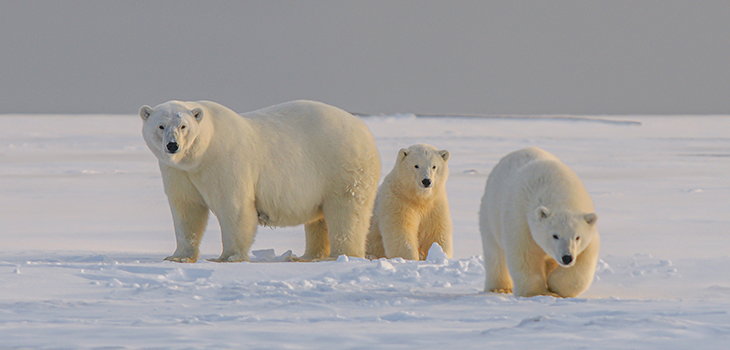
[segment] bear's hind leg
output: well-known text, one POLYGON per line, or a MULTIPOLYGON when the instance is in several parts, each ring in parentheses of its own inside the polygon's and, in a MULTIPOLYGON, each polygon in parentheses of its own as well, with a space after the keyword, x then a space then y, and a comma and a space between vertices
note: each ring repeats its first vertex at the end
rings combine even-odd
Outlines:
POLYGON ((363 258, 365 255, 365 242, 368 231, 371 213, 372 213, 372 204, 368 207, 364 204, 359 203, 352 199, 344 198, 341 200, 334 200, 326 201, 323 205, 324 221, 326 222, 330 248, 330 257, 336 258, 340 255, 344 255, 363 258))
POLYGON ((328 234, 327 225, 324 219, 321 219, 305 225, 306 243, 305 254, 300 259, 303 261, 308 261, 324 259, 330 256, 330 244, 328 234))

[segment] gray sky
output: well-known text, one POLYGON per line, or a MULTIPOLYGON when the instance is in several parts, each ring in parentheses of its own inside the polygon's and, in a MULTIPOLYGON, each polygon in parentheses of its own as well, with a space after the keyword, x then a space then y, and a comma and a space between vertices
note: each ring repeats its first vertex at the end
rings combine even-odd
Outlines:
POLYGON ((316 99, 355 112, 377 113, 558 114, 730 114, 730 2, 720 1, 256 1, 0 1, 0 113, 136 113, 142 104, 155 105, 171 99, 191 100, 210 99, 242 112, 294 99, 316 99))

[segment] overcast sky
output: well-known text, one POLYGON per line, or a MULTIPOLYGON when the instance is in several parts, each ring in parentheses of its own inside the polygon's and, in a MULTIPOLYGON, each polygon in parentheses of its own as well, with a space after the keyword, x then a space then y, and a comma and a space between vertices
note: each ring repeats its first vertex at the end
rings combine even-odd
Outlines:
POLYGON ((730 114, 730 2, 720 1, 230 1, 0 1, 0 113, 111 113, 136 114, 141 104, 155 105, 171 99, 217 101, 241 113, 294 99, 316 99, 357 113, 543 114, 730 114))

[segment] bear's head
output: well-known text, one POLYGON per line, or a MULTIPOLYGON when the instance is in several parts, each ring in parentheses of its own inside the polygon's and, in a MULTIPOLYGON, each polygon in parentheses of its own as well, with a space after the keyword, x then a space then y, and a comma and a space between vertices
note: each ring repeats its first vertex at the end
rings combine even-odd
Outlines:
POLYGON ((401 149, 397 160, 398 174, 401 181, 405 181, 405 185, 410 187, 412 185, 422 192, 430 192, 432 188, 443 187, 448 177, 448 168, 447 164, 450 156, 449 150, 439 150, 433 146, 425 144, 417 144, 405 149, 401 149))
POLYGON ((598 218, 595 213, 576 213, 564 210, 551 210, 544 206, 540 206, 528 216, 528 223, 532 237, 539 246, 562 267, 569 267, 574 265, 577 258, 597 234, 596 222, 598 218))
POLYGON ((171 166, 180 168, 192 165, 190 152, 196 143, 197 138, 201 133, 201 123, 204 117, 204 112, 202 108, 193 106, 189 103, 174 101, 170 101, 152 108, 145 105, 140 108, 139 114, 143 121, 143 134, 145 141, 150 149, 161 162, 171 166))

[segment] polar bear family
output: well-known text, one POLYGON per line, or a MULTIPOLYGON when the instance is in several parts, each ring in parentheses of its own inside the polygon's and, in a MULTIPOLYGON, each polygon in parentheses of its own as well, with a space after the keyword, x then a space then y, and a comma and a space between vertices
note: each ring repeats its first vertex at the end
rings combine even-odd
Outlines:
MULTIPOLYGON (((450 153, 425 144, 414 145, 398 152, 395 165, 378 189, 381 169, 380 157, 372 134, 360 119, 338 108, 312 101, 294 101, 240 115, 217 103, 206 101, 190 102, 170 101, 152 108, 144 105, 140 110, 145 142, 158 160, 173 219, 177 244, 175 252, 165 259, 177 262, 196 262, 199 256, 198 248, 211 210, 221 224, 223 250, 216 262, 246 261, 258 226, 285 226, 304 225, 306 238, 304 261, 334 258, 342 254, 354 257, 424 259, 431 244, 438 243, 449 258, 452 254, 452 225, 445 186, 450 153)), ((581 181, 569 168, 547 152, 532 148, 511 153, 501 160, 489 176, 479 215, 484 250, 486 277, 485 292, 513 292, 518 296, 549 295, 572 297, 587 289, 593 278, 598 255, 599 241, 592 201, 581 181)))

